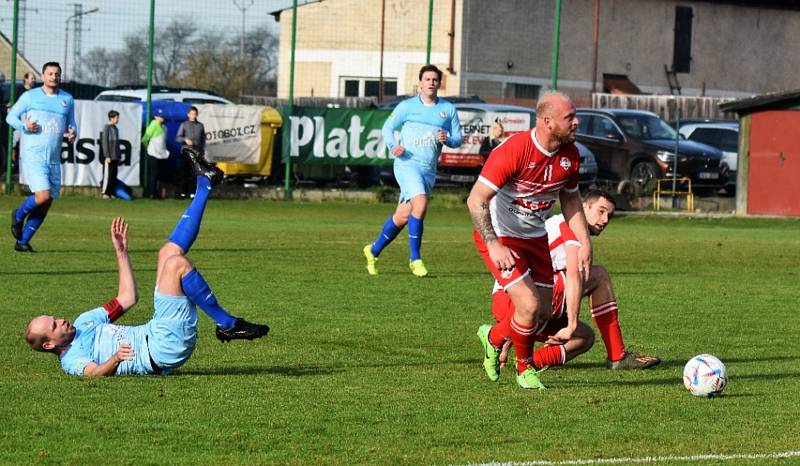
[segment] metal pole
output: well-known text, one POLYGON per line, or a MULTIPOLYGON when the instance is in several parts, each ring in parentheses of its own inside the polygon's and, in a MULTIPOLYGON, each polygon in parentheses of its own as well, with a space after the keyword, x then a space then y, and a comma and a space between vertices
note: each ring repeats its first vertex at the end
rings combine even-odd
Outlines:
MULTIPOLYGON (((293 0, 292 7, 291 53, 290 62, 290 72, 289 93, 287 113, 290 117, 293 113, 294 83, 295 60, 296 38, 297 10, 297 0, 293 0)), ((285 162, 285 173, 284 186, 285 200, 292 200, 292 195, 290 179, 291 175, 291 157, 290 153, 285 162)), ((289 151, 284 146, 283 151, 289 151)), ((284 127, 284 131, 288 130, 284 127)))
MULTIPOLYGON (((147 85, 145 109, 145 128, 150 124, 152 112, 151 111, 151 101, 153 81, 153 65, 154 43, 154 34, 155 0, 150 0, 148 35, 147 68, 147 74, 146 81, 147 85)), ((140 156, 140 161, 143 165, 143 171, 144 181, 142 184, 145 190, 152 196, 158 194, 150 191, 156 187, 149 185, 149 178, 148 173, 149 171, 147 154, 145 150, 143 156, 140 156)))
POLYGON ((68 45, 68 41, 69 21, 74 17, 70 15, 65 22, 65 28, 64 51, 64 56, 62 64, 62 80, 66 82, 67 70, 67 59, 68 45))
POLYGON ((385 0, 381 0, 381 21, 380 44, 380 56, 379 77, 379 81, 378 102, 382 102, 384 98, 384 77, 383 73, 384 63, 385 29, 385 0))
POLYGON ((592 87, 590 95, 590 103, 593 94, 596 92, 597 76, 598 60, 599 38, 599 18, 600 0, 595 0, 594 19, 593 49, 593 57, 592 80, 592 87))
MULTIPOLYGON (((675 197, 676 189, 677 173, 677 169, 679 154, 679 141, 680 135, 679 131, 680 123, 680 104, 676 98, 676 108, 675 145, 672 174, 672 209, 676 208, 675 197)), ((687 204, 689 199, 687 195, 687 204)))
MULTIPOLYGON (((10 96, 9 101, 13 106, 16 96, 16 74, 17 52, 18 26, 18 0, 13 0, 13 19, 12 38, 11 65, 9 87, 10 96)), ((11 126, 8 127, 8 139, 6 159, 5 194, 11 194, 12 172, 13 131, 11 126)), ((18 154, 18 159, 21 159, 21 154, 18 154)))
POLYGON ((554 31, 553 42, 553 53, 551 75, 551 86, 552 90, 557 90, 558 72, 559 47, 560 31, 561 0, 555 0, 555 7, 554 31))
POLYGON ((430 64, 431 60, 430 55, 431 57, 432 33, 433 9, 433 0, 429 0, 428 24, 427 37, 426 60, 426 64, 430 64))

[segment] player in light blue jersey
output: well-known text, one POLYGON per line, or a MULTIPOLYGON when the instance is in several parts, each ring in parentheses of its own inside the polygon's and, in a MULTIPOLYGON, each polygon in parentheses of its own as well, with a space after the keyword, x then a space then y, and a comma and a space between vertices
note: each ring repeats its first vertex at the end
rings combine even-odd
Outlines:
POLYGON ((197 193, 159 253, 155 293, 153 318, 144 325, 136 326, 117 325, 113 323, 138 301, 134 274, 128 254, 127 234, 128 226, 122 217, 112 221, 111 235, 117 258, 119 273, 118 296, 102 306, 83 313, 72 323, 62 318, 45 315, 34 318, 27 327, 26 340, 35 350, 54 353, 58 356, 62 367, 68 374, 83 376, 101 376, 135 374, 166 374, 184 364, 194 351, 197 335, 197 305, 217 323, 216 335, 223 343, 237 338, 251 340, 267 335, 269 326, 251 323, 231 315, 219 305, 209 286, 186 255, 197 237, 204 210, 213 185, 222 178, 222 172, 206 163, 198 152, 192 149, 183 149, 182 154, 189 158, 197 176, 197 193))
POLYGON ((62 141, 65 134, 70 145, 74 141, 78 130, 74 115, 74 102, 72 96, 59 88, 61 81, 61 66, 55 62, 48 62, 43 66, 42 73, 43 85, 22 94, 5 119, 8 123, 22 134, 20 155, 22 171, 27 179, 30 190, 34 193, 12 212, 11 231, 16 241, 15 250, 19 252, 35 252, 30 244, 30 240, 44 221, 53 199, 59 197, 61 182, 61 159, 62 141))
POLYGON ((459 147, 462 141, 461 127, 455 107, 449 102, 438 97, 442 73, 436 66, 428 64, 422 67, 419 72, 418 95, 401 102, 388 117, 382 129, 383 138, 394 159, 394 175, 401 189, 399 203, 394 213, 387 218, 375 241, 363 248, 369 275, 377 275, 377 262, 379 254, 400 232, 408 224, 410 251, 409 267, 415 276, 423 277, 429 274, 421 258, 421 247, 424 217, 427 209, 428 197, 434 186, 438 161, 443 145, 454 148, 459 147), (401 133, 398 141, 394 134, 399 128, 401 133))

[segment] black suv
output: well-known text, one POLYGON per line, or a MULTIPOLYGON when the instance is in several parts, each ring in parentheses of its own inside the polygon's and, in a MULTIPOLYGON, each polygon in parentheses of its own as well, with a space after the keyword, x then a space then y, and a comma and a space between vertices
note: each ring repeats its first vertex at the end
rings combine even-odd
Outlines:
MULTIPOLYGON (((598 166, 598 179, 617 183, 621 192, 628 186, 638 193, 653 189, 658 179, 671 178, 675 157, 676 131, 654 113, 638 110, 614 109, 578 109, 579 125, 577 139, 588 147, 594 153, 598 166)), ((706 192, 724 187, 725 181, 720 171, 721 151, 713 147, 681 138, 678 142, 677 178, 690 178, 694 189, 706 192)))

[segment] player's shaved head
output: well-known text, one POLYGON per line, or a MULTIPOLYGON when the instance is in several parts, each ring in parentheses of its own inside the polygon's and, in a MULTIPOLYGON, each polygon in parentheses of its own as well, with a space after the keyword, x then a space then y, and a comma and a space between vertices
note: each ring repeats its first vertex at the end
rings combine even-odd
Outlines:
POLYGON ((47 324, 47 318, 50 316, 40 316, 31 320, 26 327, 25 338, 29 345, 36 351, 45 351, 43 345, 47 340, 44 331, 47 324))
POLYGON ((548 116, 552 116, 553 112, 565 104, 572 106, 573 105, 571 99, 566 95, 557 91, 551 91, 544 94, 539 100, 536 108, 537 118, 542 118, 548 116))

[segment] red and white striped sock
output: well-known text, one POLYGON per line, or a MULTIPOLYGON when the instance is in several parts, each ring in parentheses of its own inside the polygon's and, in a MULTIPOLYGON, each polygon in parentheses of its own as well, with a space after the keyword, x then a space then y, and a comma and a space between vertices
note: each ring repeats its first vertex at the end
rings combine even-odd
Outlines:
POLYGON ((523 325, 512 318, 510 321, 510 335, 517 358, 517 372, 520 373, 526 370, 533 363, 533 349, 535 341, 534 336, 534 328, 523 325))
POLYGON ((609 302, 595 306, 590 309, 591 315, 594 322, 600 332, 606 348, 608 359, 612 361, 617 361, 622 359, 624 355, 624 345, 618 319, 618 309, 616 299, 609 302))
POLYGON ((534 367, 539 370, 546 366, 549 367, 561 366, 565 364, 566 360, 566 353, 563 345, 552 345, 543 347, 534 351, 533 356, 534 367))

